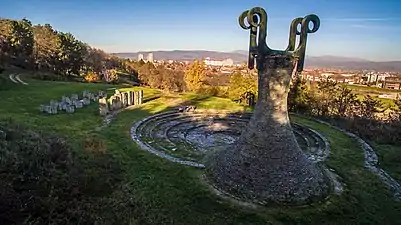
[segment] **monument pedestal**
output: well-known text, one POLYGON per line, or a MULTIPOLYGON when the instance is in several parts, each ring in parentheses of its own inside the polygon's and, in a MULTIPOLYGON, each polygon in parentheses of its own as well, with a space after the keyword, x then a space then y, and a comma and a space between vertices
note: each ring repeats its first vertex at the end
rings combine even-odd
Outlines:
POLYGON ((258 99, 252 116, 249 123, 237 142, 234 149, 227 149, 217 153, 209 164, 208 175, 217 188, 234 196, 245 200, 257 202, 271 202, 289 204, 301 204, 314 198, 319 198, 328 194, 329 186, 321 169, 315 164, 309 161, 299 146, 291 127, 287 110, 287 98, 291 76, 297 59, 290 55, 280 54, 271 54, 260 60, 258 64, 258 99))

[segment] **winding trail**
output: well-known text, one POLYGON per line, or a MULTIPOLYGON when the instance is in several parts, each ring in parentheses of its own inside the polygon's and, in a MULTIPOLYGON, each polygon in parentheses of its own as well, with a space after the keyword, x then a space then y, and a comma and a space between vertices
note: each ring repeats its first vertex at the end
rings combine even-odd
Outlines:
POLYGON ((19 82, 24 85, 28 85, 29 84, 25 82, 20 79, 20 75, 18 75, 20 74, 16 75, 15 79, 19 82))
POLYGON ((13 83, 19 84, 20 83, 16 80, 15 79, 15 74, 11 74, 10 73, 9 78, 13 83))
POLYGON ((16 73, 11 74, 9 75, 9 79, 14 83, 19 84, 27 85, 29 84, 25 82, 20 79, 20 74, 16 73))

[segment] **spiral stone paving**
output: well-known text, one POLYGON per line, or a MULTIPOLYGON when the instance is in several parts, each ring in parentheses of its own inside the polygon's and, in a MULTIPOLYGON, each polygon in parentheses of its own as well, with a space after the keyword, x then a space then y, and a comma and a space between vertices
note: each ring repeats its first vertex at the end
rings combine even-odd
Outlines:
MULTIPOLYGON (((251 113, 230 113, 222 111, 198 110, 195 112, 184 112, 172 111, 156 114, 146 118, 134 124, 131 130, 132 139, 138 143, 141 148, 150 152, 158 156, 177 163, 200 168, 204 168, 205 157, 210 154, 221 149, 232 147, 251 117, 251 113)), ((326 138, 316 131, 312 129, 293 122, 294 133, 300 146, 311 161, 316 162, 324 161, 330 151, 329 143, 326 138)))

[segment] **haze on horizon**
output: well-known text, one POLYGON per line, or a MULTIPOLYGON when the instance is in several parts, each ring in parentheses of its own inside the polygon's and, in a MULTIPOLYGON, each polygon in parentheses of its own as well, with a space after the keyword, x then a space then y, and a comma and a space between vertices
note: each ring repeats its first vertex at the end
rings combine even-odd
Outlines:
POLYGON ((127 52, 169 50, 207 50, 228 52, 248 48, 248 32, 238 26, 238 15, 246 10, 256 6, 264 7, 268 14, 268 46, 277 49, 284 49, 288 43, 289 27, 293 18, 300 17, 313 13, 319 16, 321 21, 321 26, 318 32, 309 36, 308 40, 307 55, 312 56, 330 55, 360 58, 377 61, 401 60, 401 1, 391 0, 376 1, 372 0, 339 0, 335 1, 321 0, 288 1, 258 0, 228 0, 214 1, 176 0, 166 1, 160 0, 138 1, 117 0, 111 1, 99 0, 71 1, 29 0, 0 0, 2 10, 0 17, 15 19, 27 18, 34 24, 43 24, 48 23, 58 30, 72 33, 79 39, 95 47, 100 48, 108 52, 127 52))

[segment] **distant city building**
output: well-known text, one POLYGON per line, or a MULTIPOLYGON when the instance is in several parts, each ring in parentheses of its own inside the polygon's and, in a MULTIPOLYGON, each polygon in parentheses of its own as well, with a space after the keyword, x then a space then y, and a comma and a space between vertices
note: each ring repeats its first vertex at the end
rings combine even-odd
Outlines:
POLYGON ((384 87, 390 89, 392 89, 401 90, 401 78, 397 77, 386 77, 384 83, 384 87))
POLYGON ((139 54, 138 57, 138 61, 143 60, 144 60, 144 55, 143 54, 139 54))
POLYGON ((153 55, 153 53, 149 53, 147 57, 147 61, 150 62, 154 62, 153 55))
POLYGON ((205 65, 212 66, 233 66, 234 64, 233 60, 230 58, 222 60, 212 60, 208 57, 203 60, 205 64, 205 65))

